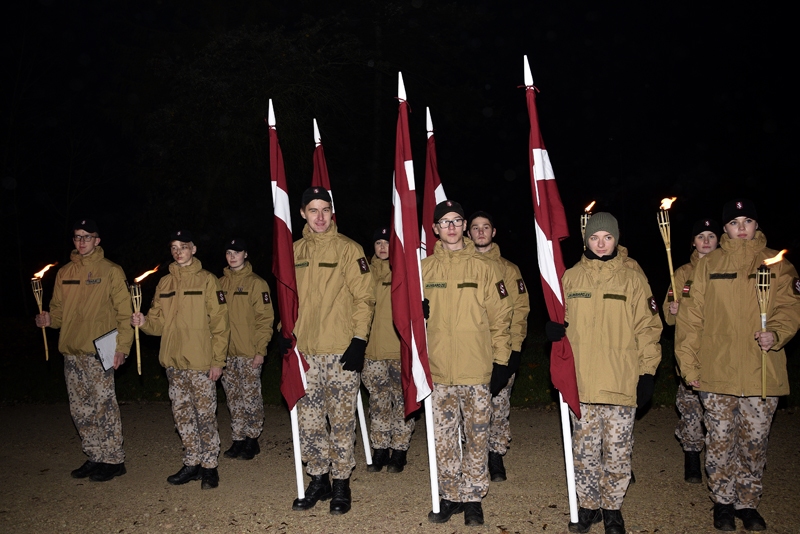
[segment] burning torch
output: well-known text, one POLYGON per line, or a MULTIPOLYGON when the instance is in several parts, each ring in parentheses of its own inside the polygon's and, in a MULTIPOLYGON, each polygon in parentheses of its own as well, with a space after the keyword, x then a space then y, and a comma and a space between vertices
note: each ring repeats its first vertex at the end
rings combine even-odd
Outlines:
POLYGON ((669 217, 668 212, 672 204, 676 199, 676 197, 662 199, 659 212, 657 216, 659 228, 665 245, 668 259, 669 270, 671 285, 676 301, 678 292, 675 287, 674 276, 674 272, 671 254, 671 234, 669 217))
POLYGON ((585 240, 585 229, 588 222, 592 215, 591 210, 596 202, 592 201, 589 205, 587 205, 585 209, 583 214, 581 214, 581 227, 582 239, 584 242, 584 250, 586 249, 585 240))
MULTIPOLYGON (((134 279, 134 283, 130 285, 130 288, 133 310, 135 314, 140 312, 142 298, 140 281, 158 270, 158 265, 152 270, 147 271, 140 276, 134 279)), ((139 375, 141 375, 141 360, 139 334, 139 328, 138 324, 135 328, 135 336, 137 360, 137 370, 139 375)))
MULTIPOLYGON (((756 289, 760 312, 761 324, 761 332, 767 332, 767 313, 770 293, 771 273, 769 266, 780 261, 787 250, 783 250, 775 256, 764 260, 762 265, 758 268, 756 276, 756 289)), ((762 361, 762 399, 766 399, 767 381, 767 352, 761 349, 762 361)))
MULTIPOLYGON (((41 270, 33 275, 31 282, 33 292, 38 306, 40 315, 43 311, 42 306, 42 297, 43 291, 41 283, 41 280, 45 272, 58 263, 54 263, 46 266, 41 270)), ((46 360, 47 362, 49 359, 49 350, 47 341, 45 327, 42 325, 42 332, 43 336, 46 360)))

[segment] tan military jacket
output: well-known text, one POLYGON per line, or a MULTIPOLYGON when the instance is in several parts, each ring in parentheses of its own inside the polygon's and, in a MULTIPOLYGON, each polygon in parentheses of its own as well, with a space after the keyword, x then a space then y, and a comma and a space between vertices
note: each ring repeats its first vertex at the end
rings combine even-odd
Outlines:
POLYGON ((374 255, 371 260, 371 271, 375 282, 376 300, 375 311, 368 344, 366 350, 366 358, 373 360, 400 359, 400 340, 393 323, 392 314, 391 289, 391 272, 388 260, 383 260, 374 255))
POLYGON ((361 245, 337 232, 336 222, 332 222, 326 233, 313 233, 307 225, 303 228, 303 238, 295 241, 293 245, 299 302, 298 317, 294 332, 299 350, 307 355, 328 354, 343 354, 355 336, 368 341, 375 305, 375 284, 361 245))
POLYGON ((431 375, 434 382, 449 385, 476 385, 489 383, 494 363, 507 365, 511 350, 511 336, 510 332, 513 310, 508 289, 489 260, 475 250, 473 242, 465 237, 465 247, 457 252, 443 249, 441 241, 437 241, 434 248, 434 254, 422 260, 422 274, 424 286, 424 297, 429 300, 430 316, 427 322, 428 352, 431 375))
MULTIPOLYGON (((678 293, 677 298, 679 303, 682 299, 683 292, 689 293, 692 281, 692 274, 695 267, 700 259, 699 252, 695 249, 692 254, 689 263, 683 265, 674 271, 673 276, 678 293)), ((666 324, 669 325, 676 325, 676 316, 669 313, 669 304, 675 300, 674 288, 670 288, 665 297, 662 307, 666 324)))
POLYGON ((577 264, 565 272, 562 280, 566 304, 567 336, 574 352, 576 372, 580 401, 586 403, 636 406, 636 392, 639 376, 643 374, 654 374, 661 359, 660 337, 662 328, 658 307, 645 277, 634 270, 624 266, 622 257, 618 254, 615 258, 605 261, 591 260, 583 256, 577 264))
MULTIPOLYGON (((683 296, 677 317, 676 340, 676 354, 686 382, 701 381, 698 390, 737 396, 761 396, 761 349, 754 339, 754 333, 762 328, 755 284, 755 274, 764 259, 775 257, 777 251, 766 248, 766 236, 758 230, 753 240, 731 239, 723 235, 718 248, 701 259, 696 266, 690 291, 683 296)), ((800 325, 800 281, 793 265, 785 258, 771 267, 770 297, 767 313, 767 330, 776 333, 776 343, 767 353, 767 396, 778 396, 790 393, 784 347, 792 338, 800 325)))
POLYGON ((159 281, 145 324, 139 328, 145 333, 162 337, 159 356, 160 364, 166 368, 186 369, 206 371, 213 367, 221 368, 225 366, 230 331, 227 304, 218 279, 211 273, 203 269, 200 260, 195 257, 190 265, 181 268, 175 261, 169 265, 169 273, 159 281))
POLYGON ((502 277, 509 292, 513 309, 512 321, 510 330, 511 338, 511 350, 516 351, 521 351, 522 343, 527 334, 527 321, 530 309, 530 303, 527 289, 518 266, 501 256, 500 247, 494 242, 491 249, 483 254, 484 257, 498 264, 502 271, 502 277))
POLYGON ((230 327, 230 338, 227 355, 232 356, 252 358, 256 355, 266 356, 267 345, 273 336, 274 314, 269 286, 266 281, 254 273, 250 262, 246 262, 238 272, 225 267, 220 282, 227 304, 230 327))
POLYGON ((98 245, 89 256, 83 257, 76 251, 72 251, 70 263, 59 269, 56 278, 53 296, 50 304, 51 328, 61 329, 58 346, 59 353, 70 355, 93 355, 97 352, 93 340, 116 328, 118 332, 116 351, 128 355, 133 339, 133 330, 129 323, 132 312, 131 298, 127 288, 125 275, 121 267, 105 258, 103 249, 98 245))

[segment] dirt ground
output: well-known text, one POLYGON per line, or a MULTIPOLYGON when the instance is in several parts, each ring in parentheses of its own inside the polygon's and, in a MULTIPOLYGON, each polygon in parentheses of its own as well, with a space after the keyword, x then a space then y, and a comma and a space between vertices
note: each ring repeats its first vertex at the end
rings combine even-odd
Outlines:
MULTIPOLYGON (((327 501, 308 512, 292 512, 291 503, 296 496, 289 416, 284 408, 268 407, 265 429, 260 439, 262 453, 251 461, 220 459, 220 488, 202 491, 199 482, 174 487, 164 479, 181 467, 181 447, 168 403, 124 404, 122 408, 128 474, 103 483, 72 479, 68 473, 85 461, 66 404, 0 406, 0 471, 4 476, 0 489, 0 533, 98 532, 113 533, 199 532, 342 533, 566 532, 569 516, 558 415, 555 409, 513 410, 511 420, 514 440, 506 459, 509 481, 492 484, 484 503, 485 527, 464 527, 462 515, 454 516, 448 524, 434 525, 426 521, 431 505, 423 418, 418 423, 404 473, 366 473, 362 443, 357 440, 357 466, 351 478, 353 510, 344 516, 330 516, 327 501)), ((633 461, 637 482, 630 487, 623 508, 628 532, 696 533, 715 532, 711 524, 711 503, 706 485, 686 484, 682 478, 682 451, 672 435, 676 418, 673 408, 655 408, 635 424, 636 444, 633 461)), ((778 411, 772 429, 761 511, 771 532, 794 533, 800 531, 796 514, 800 504, 800 416, 795 409, 778 411)), ((219 419, 223 450, 231 443, 228 410, 220 404, 219 419)), ((591 532, 602 532, 602 525, 595 525, 591 532)))

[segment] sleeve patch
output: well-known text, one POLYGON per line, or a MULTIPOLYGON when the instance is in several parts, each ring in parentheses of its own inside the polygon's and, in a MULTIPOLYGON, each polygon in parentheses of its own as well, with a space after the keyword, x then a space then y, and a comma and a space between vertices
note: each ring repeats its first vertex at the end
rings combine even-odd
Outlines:
POLYGON ((527 290, 524 282, 522 278, 516 280, 519 295, 520 294, 524 294, 527 293, 527 290))
POLYGON ((225 304, 226 304, 226 300, 224 291, 220 291, 222 290, 216 292, 217 294, 218 301, 220 305, 225 304))
POLYGON ((508 292, 506 287, 505 286, 504 281, 501 280, 495 284, 496 286, 501 299, 503 299, 507 297, 508 296, 508 292))
POLYGON ((690 296, 691 282, 687 282, 685 286, 684 286, 682 290, 682 294, 683 298, 689 298, 690 296))
POLYGON ((796 295, 800 295, 800 278, 794 278, 793 281, 792 285, 793 289, 793 293, 796 295))
POLYGON ((367 261, 365 257, 360 257, 357 261, 361 274, 365 274, 370 272, 369 266, 367 261))
POLYGON ((271 300, 270 301, 270 296, 268 292, 262 292, 262 297, 264 305, 265 304, 270 304, 271 300))
POLYGON ((656 301, 651 295, 647 300, 649 309, 653 315, 657 315, 658 313, 658 307, 656 301))

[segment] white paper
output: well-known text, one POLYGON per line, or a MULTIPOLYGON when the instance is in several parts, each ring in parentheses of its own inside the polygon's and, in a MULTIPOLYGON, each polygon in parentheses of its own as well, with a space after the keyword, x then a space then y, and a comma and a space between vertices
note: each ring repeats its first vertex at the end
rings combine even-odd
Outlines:
POLYGON ((115 329, 97 338, 93 342, 97 351, 98 357, 105 371, 113 368, 116 349, 118 330, 115 329))

